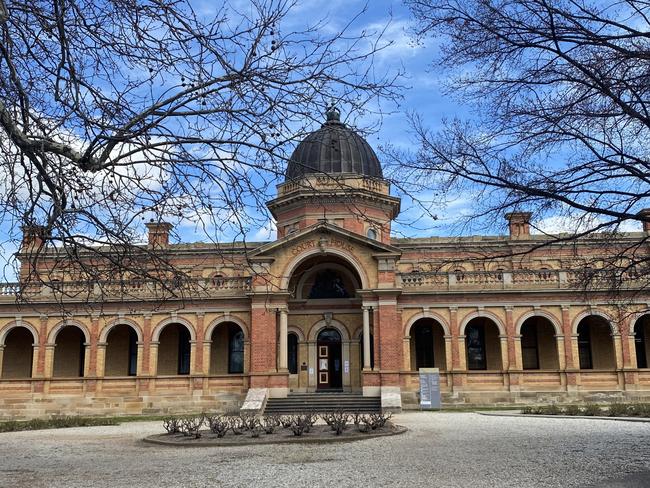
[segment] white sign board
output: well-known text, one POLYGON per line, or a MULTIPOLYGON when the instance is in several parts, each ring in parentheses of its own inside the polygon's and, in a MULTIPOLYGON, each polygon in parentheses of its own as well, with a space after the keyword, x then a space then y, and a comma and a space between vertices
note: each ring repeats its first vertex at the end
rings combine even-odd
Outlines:
POLYGON ((439 372, 439 368, 419 368, 420 392, 420 405, 421 409, 440 409, 441 407, 440 391, 439 372))

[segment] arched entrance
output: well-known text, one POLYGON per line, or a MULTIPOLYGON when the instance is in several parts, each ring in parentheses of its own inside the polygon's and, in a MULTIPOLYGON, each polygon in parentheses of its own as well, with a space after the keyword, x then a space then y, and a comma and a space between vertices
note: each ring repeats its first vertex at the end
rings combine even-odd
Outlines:
POLYGON ((342 374, 343 370, 342 359, 342 342, 340 333, 335 328, 325 328, 319 334, 317 340, 318 370, 317 391, 338 390, 342 390, 342 374))
POLYGON ((294 335, 291 343, 289 333, 284 349, 280 343, 279 351, 287 351, 287 368, 294 377, 290 379, 292 391, 301 392, 346 391, 362 390, 362 360, 358 335, 353 336, 353 332, 363 330, 364 319, 368 322, 367 327, 372 332, 371 313, 362 311, 363 298, 357 292, 363 288, 363 281, 355 267, 340 256, 324 253, 308 257, 295 266, 288 281, 287 326, 304 339, 302 353, 294 335))

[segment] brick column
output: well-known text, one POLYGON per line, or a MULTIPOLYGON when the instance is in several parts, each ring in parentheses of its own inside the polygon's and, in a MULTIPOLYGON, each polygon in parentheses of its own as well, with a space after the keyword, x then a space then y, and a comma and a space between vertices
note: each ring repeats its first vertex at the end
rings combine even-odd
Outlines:
POLYGON ((455 370, 466 369, 461 364, 461 352, 460 348, 461 346, 459 338, 458 310, 457 307, 449 307, 450 321, 449 321, 451 337, 452 338, 451 345, 452 369, 455 370))
MULTIPOLYGON (((142 369, 141 374, 146 376, 151 374, 151 368, 150 370, 151 360, 151 336, 152 332, 151 327, 151 321, 152 315, 149 313, 145 313, 143 316, 143 327, 142 356, 142 369)), ((140 353, 140 348, 138 352, 140 353)))
POLYGON ((453 369, 452 358, 453 352, 452 354, 453 342, 453 336, 449 335, 444 335, 445 349, 445 370, 448 372, 453 369))
POLYGON ((195 327, 196 333, 196 337, 195 346, 193 350, 193 356, 191 356, 191 374, 203 374, 204 369, 203 365, 204 361, 204 354, 203 356, 204 349, 203 345, 204 337, 204 324, 205 312, 196 312, 196 323, 195 327))
POLYGON ((97 376, 98 369, 97 358, 98 337, 99 329, 99 314, 93 312, 91 315, 90 337, 89 350, 87 356, 88 361, 86 369, 89 376, 97 376))
POLYGON ((379 333, 379 365, 381 376, 381 386, 390 386, 399 387, 399 372, 401 368, 403 360, 402 325, 401 314, 397 309, 397 300, 395 292, 385 293, 379 296, 378 305, 378 320, 375 324, 375 331, 379 333))
POLYGON ((46 355, 47 333, 47 329, 48 315, 40 315, 39 340, 39 349, 38 353, 37 366, 35 370, 35 376, 41 378, 45 376, 45 359, 46 355))
POLYGON ((259 376, 257 379, 254 375, 251 379, 251 387, 269 387, 267 378, 259 374, 268 373, 275 373, 277 369, 277 324, 276 309, 268 304, 266 297, 255 297, 251 302, 250 361, 250 374, 259 376))
MULTIPOLYGON (((627 323, 621 320, 618 325, 621 340, 622 354, 622 360, 624 368, 631 368, 635 367, 635 362, 632 361, 632 357, 633 353, 630 347, 630 341, 628 340, 630 335, 630 330, 627 323)), ((632 349, 634 349, 634 344, 632 341, 632 349)))
MULTIPOLYGON (((505 311, 506 342, 508 363, 508 369, 517 369, 517 359, 515 343, 515 326, 513 318, 513 307, 504 307, 505 311)), ((504 362, 504 370, 506 365, 504 362)))
MULTIPOLYGON (((569 311, 569 306, 561 306, 562 329, 564 336, 565 358, 566 369, 578 369, 577 359, 574 355, 573 341, 569 311)), ((577 343, 576 348, 577 350, 577 343)))

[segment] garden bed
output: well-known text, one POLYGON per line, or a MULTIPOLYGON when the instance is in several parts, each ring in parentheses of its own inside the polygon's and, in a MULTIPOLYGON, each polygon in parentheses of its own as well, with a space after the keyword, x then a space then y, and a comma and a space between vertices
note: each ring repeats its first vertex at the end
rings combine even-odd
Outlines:
POLYGON ((148 436, 144 441, 158 444, 185 447, 231 446, 263 444, 347 442, 404 433, 407 429, 389 422, 390 415, 374 414, 370 415, 350 414, 343 412, 325 414, 305 414, 286 416, 222 415, 206 415, 186 417, 171 417, 164 420, 163 425, 167 433, 148 436))
POLYGON ((627 417, 632 418, 650 418, 650 404, 646 403, 613 403, 608 405, 602 406, 597 404, 573 405, 567 405, 563 406, 557 405, 553 405, 534 407, 524 407, 520 412, 525 415, 556 415, 565 416, 612 417, 623 418, 627 417))

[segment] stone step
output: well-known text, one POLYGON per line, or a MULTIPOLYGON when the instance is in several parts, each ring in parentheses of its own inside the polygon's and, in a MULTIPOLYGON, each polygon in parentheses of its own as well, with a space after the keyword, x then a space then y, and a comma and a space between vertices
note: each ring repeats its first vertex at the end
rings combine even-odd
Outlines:
POLYGON ((331 393, 313 393, 291 394, 285 398, 272 398, 267 401, 265 413, 270 414, 293 414, 303 412, 321 412, 341 410, 346 410, 352 412, 372 413, 381 411, 381 401, 380 397, 365 397, 359 394, 347 393, 331 393))

